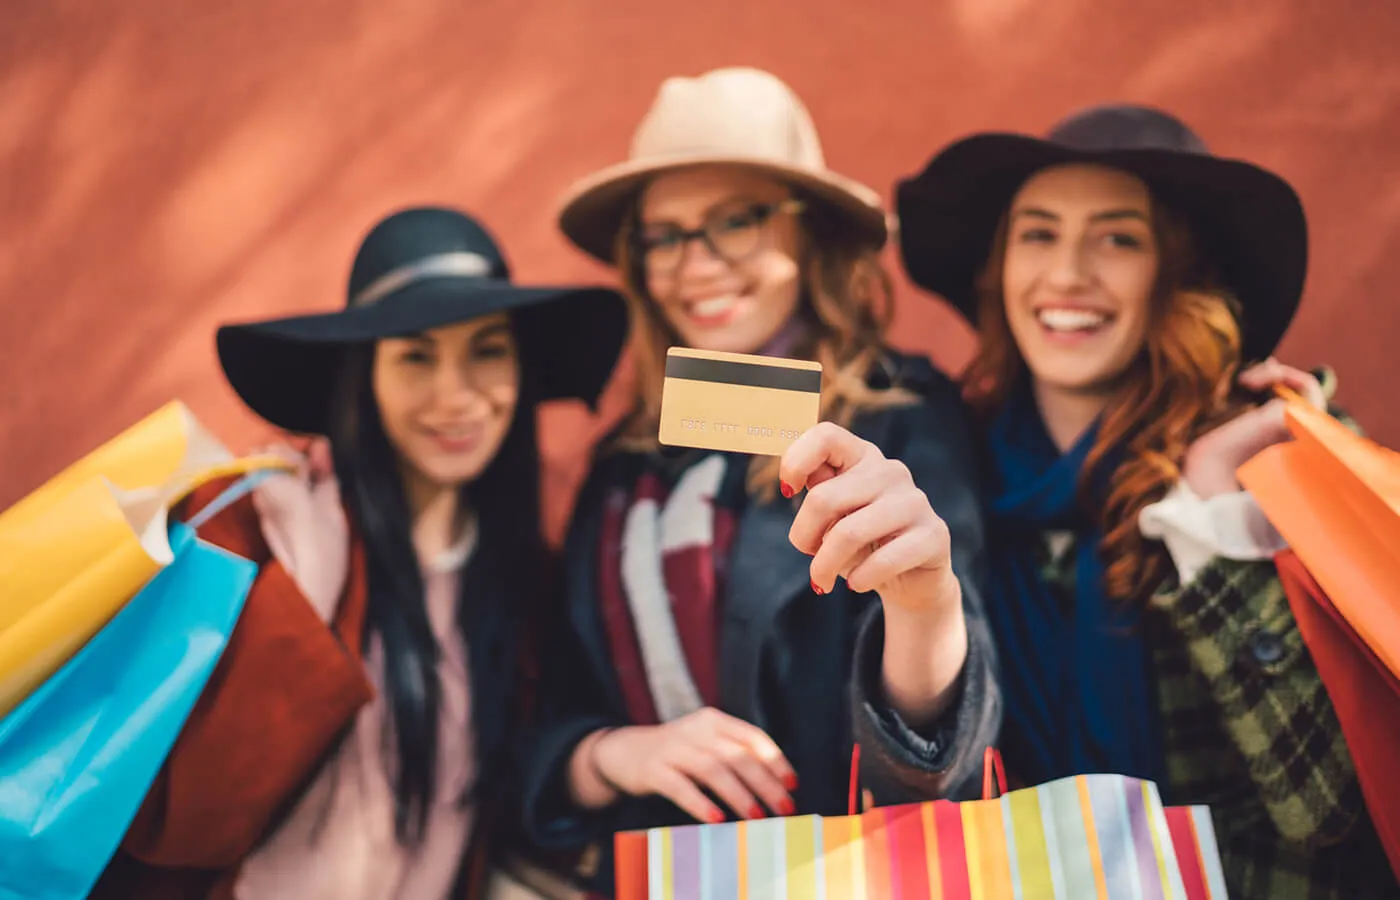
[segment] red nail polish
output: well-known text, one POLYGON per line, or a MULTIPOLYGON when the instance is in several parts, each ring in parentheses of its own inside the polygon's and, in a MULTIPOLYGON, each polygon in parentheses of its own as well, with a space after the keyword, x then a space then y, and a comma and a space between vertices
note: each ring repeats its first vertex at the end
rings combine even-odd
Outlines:
POLYGON ((795 812, 795 805, 791 799, 783 799, 778 806, 778 811, 781 816, 792 816, 795 812))
POLYGON ((825 594, 823 590, 815 581, 816 580, 811 580, 811 588, 813 592, 819 595, 825 594))
POLYGON ((795 492, 793 488, 784 481, 780 481, 780 491, 785 498, 791 498, 795 492))
POLYGON ((713 809, 706 818, 709 824, 722 824, 725 820, 725 816, 719 809, 713 809))
POLYGON ((766 814, 762 807, 758 804, 754 804, 750 809, 746 818, 753 819, 759 819, 766 818, 766 814))
POLYGON ((798 779, 796 775, 790 773, 783 778, 783 784, 786 790, 793 791, 798 787, 798 779))

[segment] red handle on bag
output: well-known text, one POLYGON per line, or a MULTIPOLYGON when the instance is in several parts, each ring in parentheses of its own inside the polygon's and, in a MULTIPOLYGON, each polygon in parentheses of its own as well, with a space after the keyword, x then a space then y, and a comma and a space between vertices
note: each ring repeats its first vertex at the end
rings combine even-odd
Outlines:
POLYGON ((988 746, 984 752, 983 800, 996 799, 992 796, 993 786, 993 772, 995 772, 997 782, 1000 790, 998 796, 1008 792, 1007 782, 1001 754, 994 746, 988 746))
MULTIPOLYGON (((991 800, 1008 792, 1008 785, 1002 757, 999 750, 993 746, 988 746, 984 751, 983 800, 991 800), (994 777, 998 792, 994 797, 994 777)), ((848 806, 848 815, 856 815, 860 812, 858 804, 859 794, 859 773, 860 747, 858 743, 853 745, 849 781, 848 806)))
POLYGON ((853 746, 849 782, 848 815, 854 816, 858 814, 859 775, 860 746, 857 742, 853 746))

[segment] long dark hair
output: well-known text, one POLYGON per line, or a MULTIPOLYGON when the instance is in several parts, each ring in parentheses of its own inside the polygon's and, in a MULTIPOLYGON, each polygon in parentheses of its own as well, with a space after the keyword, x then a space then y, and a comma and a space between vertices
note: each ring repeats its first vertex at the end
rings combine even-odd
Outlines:
MULTIPOLYGON (((420 841, 435 784, 440 686, 437 671, 439 654, 426 609, 421 570, 411 536, 410 514, 396 454, 384 430, 372 385, 374 347, 357 347, 346 355, 335 405, 331 443, 334 465, 353 528, 365 547, 368 593, 365 647, 374 633, 382 640, 385 686, 397 758, 395 828, 400 843, 411 844, 420 841)), ((462 487, 461 501, 476 513, 478 528, 477 544, 459 582, 458 621, 468 655, 477 776, 463 802, 494 804, 502 786, 505 755, 520 707, 523 676, 519 651, 525 628, 543 596, 549 561, 540 529, 539 472, 535 419, 537 391, 522 347, 519 397, 511 425, 497 454, 478 478, 462 487)))

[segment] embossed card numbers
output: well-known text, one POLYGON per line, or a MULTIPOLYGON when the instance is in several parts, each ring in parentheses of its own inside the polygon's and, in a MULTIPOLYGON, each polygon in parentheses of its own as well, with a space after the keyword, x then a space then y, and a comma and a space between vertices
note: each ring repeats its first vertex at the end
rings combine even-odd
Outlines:
POLYGON ((659 442, 665 445, 767 455, 781 455, 798 436, 818 422, 822 371, 818 362, 673 347, 668 351, 660 417, 659 442))

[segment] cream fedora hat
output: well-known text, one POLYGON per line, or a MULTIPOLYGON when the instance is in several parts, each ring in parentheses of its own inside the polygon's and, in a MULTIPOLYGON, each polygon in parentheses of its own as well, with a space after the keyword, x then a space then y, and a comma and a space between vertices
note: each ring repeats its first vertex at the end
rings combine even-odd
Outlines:
POLYGON ((716 69, 696 77, 672 77, 663 82, 652 105, 634 135, 628 160, 583 178, 567 190, 558 221, 564 234, 583 251, 608 264, 614 263, 614 241, 638 193, 650 179, 663 172, 702 164, 732 164, 769 174, 849 220, 858 233, 878 249, 888 237, 887 214, 877 191, 827 169, 816 128, 805 105, 785 83, 768 72, 745 67, 716 69))

